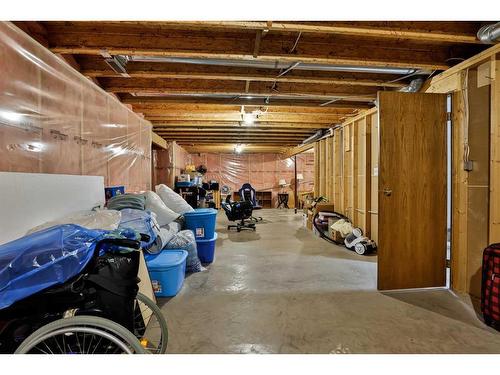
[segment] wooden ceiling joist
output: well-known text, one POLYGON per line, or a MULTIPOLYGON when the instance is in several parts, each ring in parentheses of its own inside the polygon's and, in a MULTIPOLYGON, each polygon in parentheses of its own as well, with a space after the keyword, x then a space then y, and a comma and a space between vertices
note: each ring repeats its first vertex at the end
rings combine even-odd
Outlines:
MULTIPOLYGON (((410 29, 398 27, 386 27, 352 26, 344 24, 340 22, 317 22, 313 24, 294 22, 287 22, 239 21, 188 21, 170 22, 150 22, 150 27, 162 27, 188 29, 188 28, 205 30, 209 29, 230 30, 265 30, 275 32, 297 32, 317 34, 328 34, 369 37, 373 38, 402 39, 433 42, 454 43, 465 43, 476 44, 480 43, 474 33, 466 33, 457 31, 453 32, 445 32, 436 30, 414 29, 410 29)), ((127 23, 132 23, 141 25, 141 23, 132 21, 127 23)))
MULTIPOLYGON (((343 34, 306 35, 302 37, 294 53, 288 53, 295 43, 296 35, 286 36, 271 32, 260 42, 258 57, 254 57, 255 32, 241 32, 234 30, 227 32, 214 29, 209 32, 197 32, 190 29, 178 29, 137 27, 132 29, 129 24, 67 22, 63 23, 46 23, 49 34, 49 44, 54 52, 61 53, 99 55, 104 50, 113 55, 167 56, 172 57, 270 61, 313 63, 343 65, 389 67, 401 67, 434 70, 445 70, 448 66, 446 59, 470 53, 462 51, 473 50, 476 44, 466 44, 466 49, 460 43, 450 48, 449 44, 430 43, 431 41, 420 38, 401 41, 401 34, 380 29, 380 34, 398 36, 390 38, 381 38, 373 34, 364 33, 362 28, 351 27, 360 30, 359 35, 343 34)), ((417 32, 418 36, 434 35, 439 39, 441 33, 417 32)))
POLYGON ((376 96, 377 88, 366 86, 354 86, 322 84, 300 84, 282 83, 273 89, 271 84, 264 82, 253 82, 249 92, 245 92, 245 82, 235 81, 180 80, 145 79, 143 78, 101 78, 100 81, 106 91, 116 93, 152 93, 163 94, 161 93, 188 95, 226 95, 235 97, 240 96, 267 96, 271 97, 288 96, 302 97, 309 96, 320 98, 343 98, 353 100, 364 100, 368 101, 373 100, 376 96))
POLYGON ((303 136, 303 135, 312 134, 315 132, 315 129, 277 129, 261 128, 247 129, 240 127, 236 128, 177 128, 164 128, 154 127, 154 130, 159 134, 214 134, 218 133, 225 134, 253 134, 268 135, 288 133, 295 134, 303 136))
MULTIPOLYGON (((274 108, 287 107, 292 108, 296 106, 312 108, 317 108, 326 101, 324 100, 285 100, 277 98, 273 99, 266 103, 264 98, 232 98, 228 100, 227 98, 211 98, 207 97, 203 98, 197 97, 141 97, 126 95, 121 95, 122 102, 128 104, 142 104, 147 105, 152 104, 185 105, 203 105, 236 106, 255 106, 253 107, 265 106, 269 108, 274 108)), ((322 108, 343 108, 351 110, 367 109, 373 107, 372 103, 337 101, 322 108)))
MULTIPOLYGON (((266 114, 259 116, 259 120, 263 121, 279 123, 301 123, 331 125, 336 124, 350 117, 345 115, 339 116, 315 116, 293 115, 284 116, 271 114, 269 115, 266 114)), ((238 123, 242 122, 241 116, 229 114, 207 114, 206 116, 200 115, 191 115, 188 113, 180 115, 154 115, 156 116, 148 115, 144 117, 154 124, 159 122, 170 121, 181 121, 185 122, 194 121, 212 121, 223 122, 238 123)))
MULTIPOLYGON (((378 80, 361 79, 333 78, 312 77, 307 75, 301 75, 276 77, 275 75, 267 74, 224 74, 206 73, 188 72, 184 73, 172 72, 144 71, 128 71, 128 75, 132 78, 167 79, 211 80, 245 81, 270 82, 300 83, 313 84, 357 86, 380 87, 388 87, 399 88, 403 87, 407 84, 403 82, 394 82, 378 80)), ((81 73, 89 77, 121 78, 121 75, 112 71, 102 70, 85 70, 81 73)))
MULTIPOLYGON (((191 153, 211 152, 226 153, 234 153, 234 144, 228 143, 198 144, 194 145, 186 143, 180 143, 185 150, 191 153)), ((282 153, 287 148, 281 145, 262 145, 248 144, 243 147, 242 152, 243 154, 248 153, 260 153, 264 152, 271 153, 282 153)))
POLYGON ((231 144, 238 143, 252 144, 246 150, 271 150, 289 155, 307 148, 298 144, 317 130, 355 119, 359 111, 372 109, 379 90, 397 90, 407 85, 413 77, 402 77, 406 74, 399 70, 385 68, 422 69, 424 74, 447 69, 456 59, 467 59, 487 48, 476 40, 476 33, 483 22, 341 21, 314 22, 280 21, 204 21, 172 22, 124 21, 65 22, 33 22, 20 25, 80 71, 152 123, 156 132, 165 139, 176 139, 189 150, 211 150, 232 152, 231 144), (104 51, 109 54, 135 56, 124 65, 129 77, 116 74, 101 56, 104 51), (257 115, 252 126, 244 126, 244 114, 257 115), (304 66, 307 64, 324 64, 337 66, 304 66), (202 61, 206 59, 219 59, 231 61, 202 61), (181 58, 190 58, 198 61, 186 61, 181 58))
MULTIPOLYGON (((243 125, 238 122, 204 121, 189 121, 169 120, 157 121, 153 120, 152 122, 155 129, 174 127, 191 127, 212 128, 216 127, 233 128, 241 128, 243 125)), ((327 128, 331 127, 331 124, 323 123, 301 123, 283 122, 285 123, 277 122, 263 122, 257 121, 252 126, 259 128, 272 128, 270 129, 278 128, 301 129, 314 129, 327 128)))
MULTIPOLYGON (((232 105, 194 104, 169 104, 149 102, 139 104, 137 103, 130 103, 135 111, 145 113, 153 114, 159 112, 178 112, 180 111, 192 113, 201 112, 199 113, 216 112, 226 113, 237 112, 241 112, 241 105, 232 105)), ((259 106, 251 105, 244 105, 245 112, 249 112, 261 110, 267 113, 280 114, 302 114, 306 115, 310 114, 333 115, 347 115, 352 114, 357 111, 351 108, 324 107, 288 106, 273 107, 263 105, 259 106)))

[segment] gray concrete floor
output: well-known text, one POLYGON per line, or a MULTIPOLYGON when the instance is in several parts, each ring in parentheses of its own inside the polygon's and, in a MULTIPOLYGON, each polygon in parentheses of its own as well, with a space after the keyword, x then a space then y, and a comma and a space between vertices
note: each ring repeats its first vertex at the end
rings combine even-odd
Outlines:
POLYGON ((258 224, 256 232, 229 232, 226 227, 228 222, 223 212, 218 214, 217 229, 219 236, 216 248, 216 260, 206 271, 188 276, 180 293, 172 299, 160 299, 158 303, 167 318, 170 334, 168 353, 500 353, 500 334, 482 324, 467 298, 457 296, 448 290, 442 289, 381 293, 376 290, 376 256, 361 256, 317 238, 302 226, 301 214, 294 215, 293 210, 260 210, 264 221, 258 224))

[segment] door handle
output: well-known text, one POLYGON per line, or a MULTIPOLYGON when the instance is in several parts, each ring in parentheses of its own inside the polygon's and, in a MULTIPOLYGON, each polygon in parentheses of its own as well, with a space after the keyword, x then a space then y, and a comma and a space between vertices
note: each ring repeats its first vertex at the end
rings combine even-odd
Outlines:
POLYGON ((392 189, 385 188, 383 191, 384 195, 387 196, 391 196, 392 194, 392 189))

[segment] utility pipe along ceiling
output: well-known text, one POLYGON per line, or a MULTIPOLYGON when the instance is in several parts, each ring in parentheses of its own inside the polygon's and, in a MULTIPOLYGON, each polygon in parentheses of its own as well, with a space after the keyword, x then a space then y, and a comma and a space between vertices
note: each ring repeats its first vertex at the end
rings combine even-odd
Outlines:
POLYGON ((229 145, 242 144, 242 149, 261 146, 274 152, 283 152, 288 148, 314 141, 328 134, 330 129, 363 110, 375 106, 378 91, 418 92, 426 79, 482 51, 500 40, 499 23, 474 22, 250 22, 14 22, 21 28, 54 52, 60 54, 69 64, 151 122, 157 134, 169 141, 176 141, 192 150, 205 145, 220 145, 222 149, 230 149, 229 145))

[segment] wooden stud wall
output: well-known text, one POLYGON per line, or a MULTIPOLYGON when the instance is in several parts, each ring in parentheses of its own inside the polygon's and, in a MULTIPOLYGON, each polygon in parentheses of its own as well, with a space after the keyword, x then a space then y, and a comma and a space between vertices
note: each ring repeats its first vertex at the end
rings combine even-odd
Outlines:
POLYGON ((500 60, 498 55, 491 56, 490 79, 491 81, 490 88, 491 118, 490 123, 491 140, 490 145, 491 152, 490 169, 490 204, 489 208, 490 212, 489 229, 489 243, 500 243, 500 60))
POLYGON ((353 221, 354 225, 360 227, 366 235, 376 240, 377 236, 376 230, 378 222, 377 211, 377 176, 373 175, 373 166, 378 166, 378 138, 377 113, 376 109, 371 109, 350 120, 334 130, 334 136, 318 141, 315 145, 317 166, 315 176, 320 185, 315 196, 322 195, 335 204, 335 210, 347 216, 353 221))
POLYGON ((482 251, 489 243, 500 242, 500 195, 497 187, 500 186, 500 126, 499 111, 500 103, 498 71, 500 45, 496 45, 433 78, 425 92, 452 93, 452 205, 451 286, 455 291, 468 293, 476 297, 480 297, 482 251), (471 172, 464 170, 464 150, 467 143, 470 149, 470 159, 474 164, 471 172))

